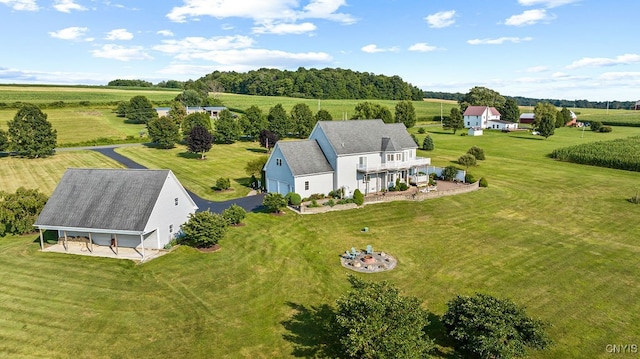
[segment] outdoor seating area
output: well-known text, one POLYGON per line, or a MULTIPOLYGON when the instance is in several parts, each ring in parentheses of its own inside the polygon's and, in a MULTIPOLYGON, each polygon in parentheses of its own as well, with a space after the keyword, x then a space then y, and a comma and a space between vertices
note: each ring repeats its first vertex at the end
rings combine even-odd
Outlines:
POLYGON ((367 273, 372 273, 391 270, 395 268, 397 261, 394 257, 382 251, 376 252, 371 245, 367 245, 366 250, 357 250, 353 247, 340 256, 342 265, 347 268, 358 272, 367 273))

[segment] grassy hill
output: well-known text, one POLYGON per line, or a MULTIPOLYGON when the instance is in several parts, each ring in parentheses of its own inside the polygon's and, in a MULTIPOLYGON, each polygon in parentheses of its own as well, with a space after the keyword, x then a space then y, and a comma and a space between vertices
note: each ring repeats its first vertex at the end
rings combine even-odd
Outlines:
MULTIPOLYGON (((104 358, 143 356, 154 357, 237 358, 313 357, 322 345, 315 340, 321 305, 331 305, 348 289, 347 270, 340 266, 338 255, 350 247, 363 248, 370 244, 397 257, 399 266, 391 272, 359 275, 368 280, 390 280, 405 294, 418 297, 433 315, 429 333, 437 338, 439 358, 456 357, 438 320, 452 296, 480 292, 508 298, 526 307, 529 315, 552 323, 549 332, 555 343, 549 350, 532 354, 531 358, 607 357, 606 344, 635 343, 640 336, 640 295, 637 236, 640 207, 625 200, 640 189, 640 173, 554 161, 547 156, 554 148, 640 134, 640 128, 617 127, 609 134, 563 127, 547 140, 524 132, 506 133, 486 131, 483 137, 459 136, 425 123, 424 127, 434 139, 435 151, 420 152, 438 166, 449 165, 474 144, 484 149, 487 159, 469 170, 476 178, 487 177, 490 187, 473 193, 418 202, 399 202, 369 205, 357 210, 302 216, 291 213, 279 217, 257 212, 247 215, 246 226, 231 228, 218 253, 202 253, 182 246, 170 254, 139 266, 127 261, 80 257, 39 252, 35 235, 0 237, 0 354, 9 357, 81 357, 104 358), (366 226, 370 233, 359 231, 366 226)), ((242 142, 231 145, 215 145, 205 162, 185 156, 182 148, 166 151, 142 147, 123 148, 118 151, 152 168, 172 168, 186 187, 215 200, 217 194, 208 192, 218 176, 231 177, 237 193, 241 195, 245 161, 263 155, 255 143, 242 142)), ((67 166, 114 167, 118 165, 90 151, 60 153, 48 159, 0 158, 0 188, 12 190, 20 182, 50 193, 67 166)), ((266 107, 275 99, 228 96, 226 100, 243 109, 257 102, 266 107)), ((278 99, 287 109, 299 99, 278 99)), ((352 106, 335 102, 335 111, 352 106)), ((432 104, 439 114, 440 104, 432 104)))

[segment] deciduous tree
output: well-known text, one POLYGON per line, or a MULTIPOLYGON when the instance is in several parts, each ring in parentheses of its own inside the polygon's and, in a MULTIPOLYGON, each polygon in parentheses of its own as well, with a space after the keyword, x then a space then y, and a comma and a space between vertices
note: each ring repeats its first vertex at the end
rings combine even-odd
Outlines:
POLYGON ((265 148, 270 152, 270 150, 274 147, 276 143, 279 139, 279 137, 277 134, 265 129, 260 132, 259 137, 260 145, 265 148))
POLYGON ((189 107, 193 107, 202 106, 203 102, 203 97, 197 90, 191 89, 187 89, 177 96, 176 95, 175 101, 181 102, 184 106, 189 107))
POLYGON ((207 210, 191 214, 188 221, 181 226, 182 232, 184 233, 183 242, 188 245, 200 248, 207 248, 216 245, 225 235, 227 227, 227 222, 221 214, 213 213, 207 210))
POLYGON ((541 321, 530 318, 523 309, 508 299, 501 299, 485 294, 476 294, 472 296, 458 296, 448 302, 448 308, 442 318, 442 322, 459 349, 464 352, 480 358, 510 358, 524 356, 528 349, 540 350, 547 347, 552 343, 545 332, 546 325, 541 321))
POLYGON ((237 140, 240 135, 241 130, 239 124, 232 114, 228 109, 223 109, 219 114, 218 120, 216 122, 216 138, 219 143, 226 143, 228 144, 233 143, 237 140))
POLYGON ((187 146, 189 151, 195 153, 201 153, 201 159, 205 159, 205 153, 211 149, 213 142, 213 137, 209 130, 204 127, 200 126, 196 126, 192 128, 187 139, 187 146))
POLYGON ((266 117, 260 108, 254 105, 254 106, 249 107, 241 117, 240 122, 243 134, 255 140, 259 135, 260 131, 268 128, 268 122, 266 117))
POLYGON ((486 159, 485 154, 483 149, 477 146, 473 146, 466 152, 474 156, 476 160, 484 160, 486 159))
POLYGON ((176 142, 180 141, 179 127, 173 120, 166 116, 152 119, 147 124, 147 129, 150 139, 161 148, 166 149, 173 148, 176 142))
POLYGON ((47 114, 43 113, 38 106, 31 104, 24 104, 17 112, 12 121, 8 121, 8 136, 10 148, 22 156, 30 158, 35 158, 52 155, 57 143, 57 132, 47 119, 47 114))
POLYGON ((349 276, 352 290, 338 299, 335 320, 336 334, 342 347, 343 352, 350 358, 425 358, 434 346, 434 341, 425 334, 425 327, 429 324, 428 313, 421 306, 421 302, 416 298, 401 295, 398 289, 386 281, 380 282, 368 282, 353 276, 349 276))
POLYGON ((555 123, 556 128, 564 127, 568 123, 572 120, 571 113, 571 112, 567 107, 563 107, 560 111, 557 112, 556 117, 556 125, 555 123))
POLYGON ((332 121, 333 119, 331 115, 328 111, 324 109, 321 109, 315 114, 315 118, 316 122, 319 121, 332 121))
POLYGON ((316 120, 311 110, 307 104, 303 103, 300 103, 293 106, 290 114, 293 131, 299 138, 304 138, 308 137, 315 124, 316 120))
POLYGON ((350 119, 382 119, 386 123, 393 123, 393 116, 390 110, 385 106, 373 102, 367 101, 357 103, 354 109, 355 113, 350 119))
POLYGON ((407 129, 414 126, 416 122, 416 115, 414 106, 412 102, 405 100, 406 101, 401 101, 396 104, 395 109, 395 121, 404 124, 407 129))
POLYGON ((282 138, 291 132, 291 122, 282 104, 276 104, 274 107, 270 108, 269 113, 267 117, 268 121, 268 129, 272 132, 276 134, 280 138, 282 138))
POLYGON ((187 112, 185 107, 182 103, 177 101, 173 101, 168 112, 168 116, 180 127, 182 123, 187 116, 187 112))
POLYGON ((27 189, 20 186, 15 193, 11 193, 0 191, 0 237, 10 234, 24 234, 34 232, 33 224, 44 207, 48 198, 36 189, 27 189))
POLYGON ((268 156, 261 156, 261 157, 248 161, 245 167, 245 171, 250 177, 251 175, 255 176, 259 175, 262 171, 268 159, 268 156))
POLYGON ((469 106, 485 106, 494 107, 497 109, 504 107, 506 100, 504 97, 497 92, 486 87, 476 86, 471 89, 459 102, 461 112, 464 113, 469 106))
POLYGON ((506 121, 515 122, 519 122, 520 112, 519 107, 515 99, 511 98, 506 98, 505 102, 503 106, 497 108, 501 115, 501 119, 506 121))
POLYGON ((467 168, 471 166, 475 166, 477 163, 476 158, 471 154, 467 153, 459 157, 457 161, 459 165, 465 166, 465 168, 467 168))
POLYGON ((182 124, 182 133, 186 140, 190 133, 193 128, 197 126, 203 127, 209 131, 212 132, 211 120, 208 114, 201 112, 195 112, 197 113, 192 113, 186 116, 182 124))
POLYGON ((535 106, 534 111, 534 128, 538 131, 540 135, 546 138, 553 135, 556 127, 556 117, 557 112, 556 108, 552 104, 544 102, 540 102, 535 106))
POLYGON ((0 152, 5 151, 9 146, 9 141, 8 137, 7 132, 1 129, 0 130, 0 152))

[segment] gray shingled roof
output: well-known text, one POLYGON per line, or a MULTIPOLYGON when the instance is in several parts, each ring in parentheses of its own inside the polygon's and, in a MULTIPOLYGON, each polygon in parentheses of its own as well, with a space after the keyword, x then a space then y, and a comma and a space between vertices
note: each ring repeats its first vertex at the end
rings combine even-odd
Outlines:
POLYGON ((279 141, 277 144, 294 176, 333 172, 333 169, 329 163, 316 140, 302 140, 300 141, 279 141))
POLYGON ((36 221, 34 226, 52 226, 57 227, 107 229, 126 231, 143 231, 170 170, 101 169, 68 169, 65 173, 36 221))
POLYGON ((380 119, 373 120, 324 121, 317 122, 326 135, 335 151, 339 155, 379 152, 387 148, 383 142, 384 136, 389 138, 387 146, 390 142, 393 149, 388 150, 396 151, 418 147, 408 133, 404 124, 400 123, 386 124, 380 119))

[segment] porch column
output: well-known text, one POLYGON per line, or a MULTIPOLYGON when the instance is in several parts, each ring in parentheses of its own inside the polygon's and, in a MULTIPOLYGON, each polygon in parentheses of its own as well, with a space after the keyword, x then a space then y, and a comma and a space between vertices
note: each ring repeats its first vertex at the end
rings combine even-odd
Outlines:
POLYGON ((118 243, 117 234, 114 234, 114 239, 115 249, 116 255, 119 255, 118 247, 118 243))
POLYGON ((142 260, 146 259, 145 258, 145 255, 144 240, 143 234, 140 234, 141 245, 142 251, 142 260))
POLYGON ((62 232, 64 232, 64 243, 65 251, 68 252, 68 245, 67 238, 67 234, 66 230, 62 232))
POLYGON ((39 236, 40 240, 41 250, 44 250, 43 233, 42 229, 40 227, 39 229, 39 236))
POLYGON ((91 232, 89 232, 89 240, 90 248, 89 250, 92 254, 93 252, 93 244, 91 232))

